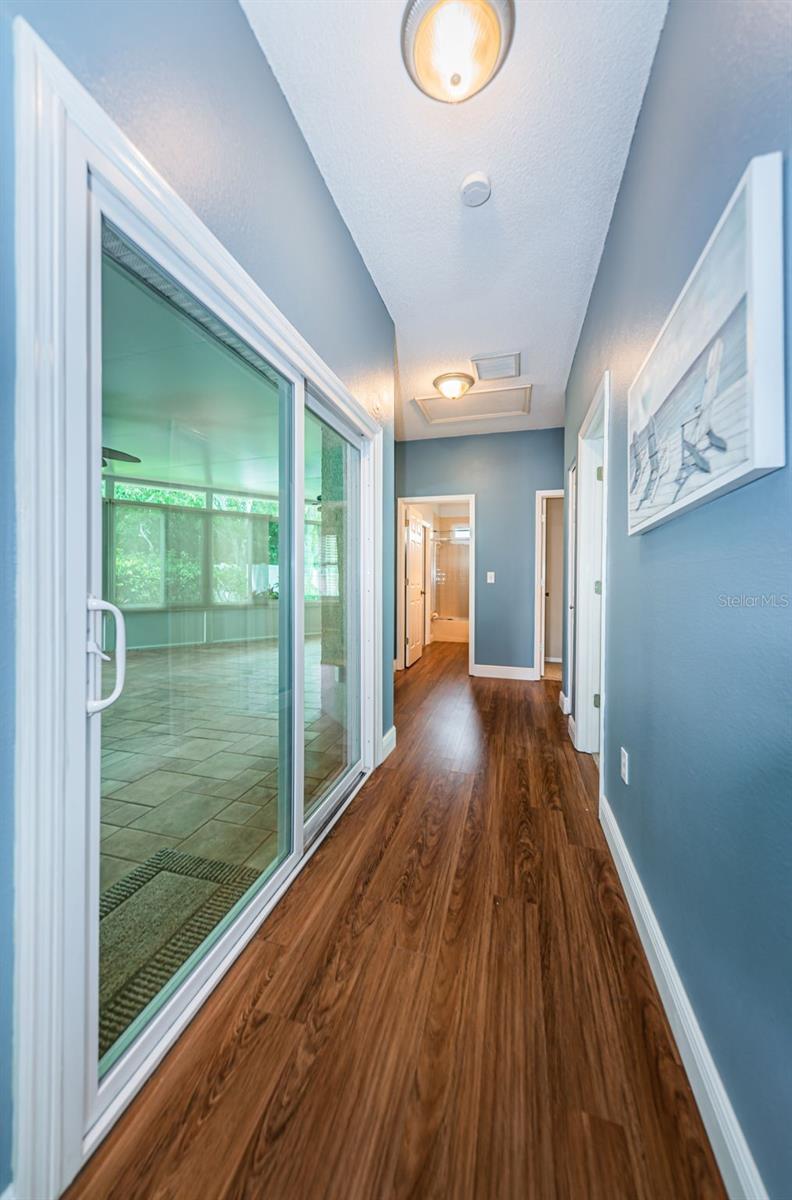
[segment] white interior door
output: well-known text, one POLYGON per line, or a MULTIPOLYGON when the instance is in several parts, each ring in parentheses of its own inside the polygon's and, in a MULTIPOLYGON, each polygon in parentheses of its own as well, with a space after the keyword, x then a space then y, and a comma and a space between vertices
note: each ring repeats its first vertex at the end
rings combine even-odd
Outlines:
POLYGON ((566 672, 568 693, 567 700, 570 710, 573 705, 575 673, 575 611, 577 574, 576 570, 577 558, 576 550, 577 528, 577 467, 573 464, 568 473, 567 571, 567 668, 566 672))
POLYGON ((424 534, 424 602, 423 606, 424 620, 424 646, 429 645, 432 640, 432 634, 431 621, 433 608, 432 553, 433 546, 432 537, 432 528, 425 520, 423 524, 424 534))
POLYGON ((539 616, 539 625, 538 648, 539 657, 537 665, 540 677, 544 675, 545 665, 546 619, 547 546, 547 496, 541 496, 541 513, 539 525, 540 546, 539 551, 540 572, 537 581, 537 601, 539 616))
POLYGON ((603 546, 603 493, 604 439, 598 427, 592 434, 579 440, 578 466, 577 543, 578 564, 576 598, 576 674, 574 708, 576 749, 590 753, 598 753, 600 749, 600 730, 602 642, 603 546))
MULTIPOLYGON (((592 651, 593 663, 593 680, 596 696, 601 696, 601 681, 602 579, 603 511, 603 490, 602 486, 603 450, 602 439, 593 441, 594 466, 593 496, 594 520, 593 538, 594 546, 594 571, 595 575, 592 599, 593 627, 592 651)), ((599 751, 599 724, 597 720, 597 748, 599 751)))
POLYGON ((424 636, 424 607, 425 597, 424 574, 424 528, 421 515, 408 509, 405 531, 406 538, 406 667, 412 665, 423 654, 424 636))

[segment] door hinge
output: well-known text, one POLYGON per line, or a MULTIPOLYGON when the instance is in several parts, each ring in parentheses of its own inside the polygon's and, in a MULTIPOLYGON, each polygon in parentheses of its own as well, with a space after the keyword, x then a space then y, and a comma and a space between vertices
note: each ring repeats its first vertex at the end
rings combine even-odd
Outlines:
POLYGON ((593 704, 595 708, 600 709, 600 693, 595 693, 593 697, 593 704))
POLYGON ((598 482, 603 482, 603 467, 601 466, 596 468, 596 478, 598 482))
POLYGON ((594 592, 597 596, 602 594, 602 580, 595 580, 594 585, 594 592))

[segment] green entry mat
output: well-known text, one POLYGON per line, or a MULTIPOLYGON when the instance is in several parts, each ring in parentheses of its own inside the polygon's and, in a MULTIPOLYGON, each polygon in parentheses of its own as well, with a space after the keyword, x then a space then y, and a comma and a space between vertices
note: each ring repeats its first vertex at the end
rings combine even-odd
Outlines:
POLYGON ((140 1013, 165 988, 182 965, 204 941, 260 876, 259 870, 202 858, 170 849, 162 849, 110 886, 100 898, 99 1058, 103 1057, 140 1013))

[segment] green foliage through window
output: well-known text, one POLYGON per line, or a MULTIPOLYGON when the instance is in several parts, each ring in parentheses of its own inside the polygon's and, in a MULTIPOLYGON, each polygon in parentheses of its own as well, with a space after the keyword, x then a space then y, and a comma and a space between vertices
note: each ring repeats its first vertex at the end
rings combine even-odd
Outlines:
POLYGON ((203 516, 189 512, 168 512, 166 516, 166 551, 165 568, 166 600, 169 605, 201 604, 203 598, 203 573, 205 520, 203 516))
POLYGON ((196 508, 205 508, 207 499, 206 492, 156 486, 152 485, 133 484, 122 482, 113 482, 114 499, 134 502, 196 508))
POLYGON ((278 517, 278 500, 235 494, 212 493, 212 508, 221 510, 264 515, 278 517))
POLYGON ((116 602, 123 607, 163 607, 164 512, 131 505, 111 507, 114 523, 115 568, 114 591, 116 602))
POLYGON ((162 487, 145 483, 124 483, 108 479, 103 518, 110 523, 104 542, 112 548, 107 568, 111 577, 111 596, 122 608, 168 608, 260 604, 277 597, 279 581, 279 529, 277 500, 251 496, 212 493, 200 490, 162 487))

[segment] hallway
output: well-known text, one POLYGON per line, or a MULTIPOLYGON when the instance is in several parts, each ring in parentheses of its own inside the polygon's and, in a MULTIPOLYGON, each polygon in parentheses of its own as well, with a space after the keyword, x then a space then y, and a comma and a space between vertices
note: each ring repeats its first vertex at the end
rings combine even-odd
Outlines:
POLYGON ((711 1198, 725 1194, 597 819, 597 780, 591 759, 572 750, 558 705, 558 685, 470 678, 464 645, 436 644, 396 682, 397 749, 366 786, 66 1195, 71 1199, 271 1197, 287 1200, 378 1200, 385 1197, 485 1198, 711 1198))

